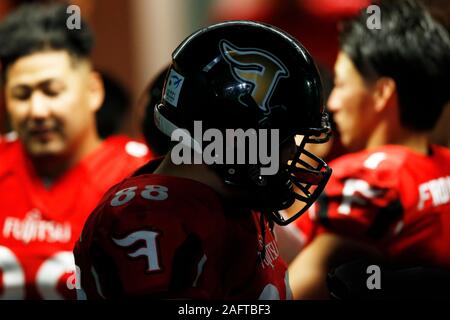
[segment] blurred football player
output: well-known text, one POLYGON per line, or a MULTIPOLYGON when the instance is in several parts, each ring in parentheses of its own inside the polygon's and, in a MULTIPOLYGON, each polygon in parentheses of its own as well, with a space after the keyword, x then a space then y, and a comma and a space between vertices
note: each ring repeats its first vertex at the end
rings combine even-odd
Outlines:
POLYGON ((95 124, 95 113, 102 103, 105 95, 101 78, 93 69, 89 57, 93 43, 93 36, 88 26, 83 22, 80 29, 69 30, 66 25, 67 14, 65 5, 26 5, 11 14, 0 25, 0 55, 7 111, 15 131, 0 141, 0 204, 0 299, 46 299, 75 298, 73 246, 80 233, 85 220, 106 190, 149 160, 149 154, 146 146, 122 136, 113 136, 104 141, 99 138, 95 124))
MULTIPOLYGON (((81 287, 78 297, 91 299, 128 297, 211 299, 287 299, 291 297, 286 267, 280 256, 271 228, 274 222, 285 225, 293 221, 309 207, 322 191, 331 171, 324 161, 304 149, 306 143, 322 143, 327 140, 330 130, 327 114, 323 112, 322 93, 318 71, 310 56, 297 40, 280 30, 268 25, 246 21, 233 21, 210 26, 191 35, 173 52, 171 68, 167 74, 161 101, 155 108, 155 122, 160 131, 172 138, 181 132, 190 139, 189 146, 198 154, 206 154, 212 143, 211 139, 197 139, 195 122, 200 120, 204 129, 225 135, 228 130, 250 130, 250 137, 261 138, 263 129, 279 133, 279 138, 272 150, 279 149, 280 165, 274 174, 263 174, 266 163, 245 161, 234 165, 233 161, 191 164, 184 162, 176 164, 172 157, 177 143, 162 161, 151 162, 133 175, 110 189, 88 220, 74 250, 76 263, 80 267, 81 287), (282 216, 280 211, 297 201, 302 202, 304 206, 290 216, 282 216), (298 133, 304 136, 297 147, 294 138, 298 133)), ((224 146, 228 152, 238 151, 236 145, 230 142, 224 146)))
MULTIPOLYGON (((335 67, 335 86, 328 101, 328 109, 332 112, 344 145, 355 152, 337 159, 330 163, 334 171, 329 183, 314 207, 298 221, 297 225, 304 233, 309 244, 289 267, 294 298, 327 298, 328 292, 325 281, 330 268, 357 257, 366 257, 394 265, 417 265, 449 268, 450 263, 450 151, 446 148, 430 144, 427 137, 437 121, 444 106, 450 100, 450 38, 444 28, 434 20, 424 8, 415 1, 381 1, 380 6, 381 15, 381 29, 371 29, 366 26, 367 16, 364 10, 359 17, 342 24, 341 49, 335 67)), ((364 286, 368 276, 364 271, 364 286)))

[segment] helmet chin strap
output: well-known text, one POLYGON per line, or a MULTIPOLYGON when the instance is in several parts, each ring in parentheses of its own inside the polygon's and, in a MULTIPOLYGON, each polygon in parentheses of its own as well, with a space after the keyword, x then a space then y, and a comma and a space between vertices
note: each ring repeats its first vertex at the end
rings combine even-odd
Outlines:
POLYGON ((284 169, 281 169, 276 175, 266 176, 261 176, 255 179, 262 179, 263 184, 258 184, 258 180, 253 180, 254 186, 254 197, 253 199, 256 209, 268 212, 280 210, 287 208, 292 205, 295 200, 293 187, 289 177, 289 173, 284 169))
POLYGON ((295 195, 288 171, 284 168, 274 175, 262 176, 260 173, 261 166, 257 165, 245 166, 217 165, 213 167, 226 184, 233 186, 239 186, 251 190, 248 203, 251 208, 267 214, 269 218, 275 217, 274 221, 281 225, 284 221, 279 213, 274 213, 289 207, 295 202, 295 195))

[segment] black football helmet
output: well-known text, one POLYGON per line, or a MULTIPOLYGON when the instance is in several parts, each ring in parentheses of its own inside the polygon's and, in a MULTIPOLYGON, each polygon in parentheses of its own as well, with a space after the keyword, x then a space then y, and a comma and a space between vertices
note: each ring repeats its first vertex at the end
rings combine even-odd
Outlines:
POLYGON ((248 21, 230 21, 213 25, 196 32, 183 41, 173 53, 171 66, 166 78, 162 100, 155 108, 155 120, 157 127, 169 137, 176 128, 187 129, 193 137, 194 121, 201 121, 204 129, 213 128, 221 130, 230 129, 278 129, 281 144, 299 135, 303 136, 294 156, 288 163, 280 164, 278 172, 274 175, 260 175, 263 164, 214 164, 214 168, 226 184, 247 188, 251 194, 251 207, 265 213, 280 225, 287 225, 305 212, 321 193, 329 178, 331 170, 324 161, 305 149, 306 143, 322 143, 328 140, 331 131, 328 116, 323 107, 322 88, 319 73, 311 56, 297 40, 283 31, 270 25, 248 21), (301 204, 293 215, 286 217, 284 209, 291 207, 296 202, 301 204))

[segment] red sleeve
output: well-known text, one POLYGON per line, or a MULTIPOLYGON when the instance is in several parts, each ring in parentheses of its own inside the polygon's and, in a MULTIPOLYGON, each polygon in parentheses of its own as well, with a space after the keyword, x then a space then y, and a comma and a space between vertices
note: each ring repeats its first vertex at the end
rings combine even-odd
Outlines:
POLYGON ((333 174, 324 192, 318 200, 312 216, 318 223, 318 229, 314 230, 316 234, 327 231, 336 233, 361 240, 376 241, 381 240, 388 230, 393 227, 394 223, 400 219, 403 213, 398 186, 398 164, 397 159, 391 159, 388 154, 382 152, 366 153, 343 157, 332 164, 333 174))
MULTIPOLYGON (((217 290, 216 284, 203 285, 197 287, 196 283, 205 263, 205 254, 202 245, 205 241, 205 234, 188 225, 182 213, 186 208, 180 207, 180 202, 172 201, 168 196, 168 189, 164 186, 154 186, 149 189, 147 183, 136 182, 137 178, 129 182, 123 183, 111 190, 87 221, 81 239, 76 245, 74 252, 76 261, 81 273, 81 286, 88 299, 97 298, 140 297, 206 299, 210 296, 210 291, 217 290)), ((207 215, 208 208, 197 202, 186 207, 197 215, 207 215)), ((221 231, 209 224, 210 231, 206 238, 210 237, 213 229, 217 234, 221 231)))

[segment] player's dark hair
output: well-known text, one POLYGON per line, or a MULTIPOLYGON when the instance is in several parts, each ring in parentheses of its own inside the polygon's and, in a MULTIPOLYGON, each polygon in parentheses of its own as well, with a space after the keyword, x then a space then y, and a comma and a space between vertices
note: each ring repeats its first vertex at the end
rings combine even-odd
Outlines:
POLYGON ((6 17, 4 21, 0 23, 0 60, 2 64, 2 73, 4 74, 9 66, 21 57, 37 52, 47 50, 65 50, 75 59, 86 58, 90 55, 94 41, 94 37, 89 27, 82 18, 79 29, 69 29, 67 25, 67 21, 71 14, 67 12, 68 4, 49 4, 29 3, 21 6, 6 17))
POLYGON ((159 156, 167 154, 173 146, 170 137, 162 133, 157 127, 154 120, 154 106, 161 102, 163 88, 166 76, 171 66, 167 66, 162 70, 157 75, 152 81, 146 90, 147 99, 144 107, 145 109, 145 114, 142 127, 143 135, 147 145, 153 152, 159 156))
POLYGON ((399 100, 400 114, 400 120, 403 126, 418 131, 426 131, 433 128, 442 111, 444 105, 450 98, 450 40, 449 33, 437 22, 430 15, 422 5, 413 0, 387 1, 382 0, 378 3, 381 15, 381 29, 370 29, 367 24, 368 18, 374 13, 367 13, 366 9, 362 10, 359 16, 343 23, 340 38, 341 50, 348 55, 365 80, 370 82, 380 77, 390 77, 395 81, 399 100))
POLYGON ((101 72, 105 93, 105 97, 102 105, 96 113, 96 121, 98 134, 104 139, 112 135, 120 133, 127 112, 128 112, 131 105, 131 96, 127 88, 119 81, 114 77, 106 72, 101 72))

